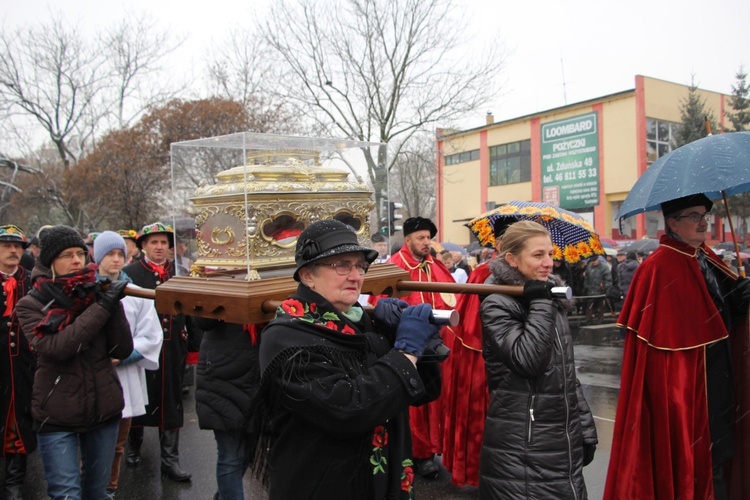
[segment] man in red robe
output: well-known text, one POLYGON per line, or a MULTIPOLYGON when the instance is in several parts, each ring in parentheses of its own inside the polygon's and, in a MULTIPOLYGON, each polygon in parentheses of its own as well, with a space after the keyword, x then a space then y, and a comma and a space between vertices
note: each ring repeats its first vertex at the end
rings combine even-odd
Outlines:
POLYGON ((746 314, 750 293, 750 279, 739 280, 705 244, 707 227, 706 214, 713 205, 709 199, 700 193, 662 204, 667 234, 661 237, 660 246, 636 271, 618 322, 620 326, 627 328, 620 389, 610 461, 604 495, 604 499, 623 499, 730 498, 723 471, 735 453, 734 438, 746 404, 733 395, 733 377, 745 379, 748 373, 733 371, 728 331, 746 314))
MULTIPOLYGON (((452 275, 441 261, 432 257, 430 253, 431 240, 437 233, 437 228, 431 220, 420 217, 414 217, 406 220, 403 225, 404 245, 398 252, 391 256, 390 262, 408 271, 413 281, 454 283, 452 275)), ((439 472, 439 466, 434 460, 435 454, 442 454, 443 434, 443 395, 429 404, 410 408, 410 424, 412 435, 413 456, 418 473, 424 477, 435 478, 439 472)), ((446 293, 414 292, 403 299, 410 305, 429 303, 433 309, 452 309, 455 305, 455 295, 446 293)), ((441 332, 444 343, 450 348, 453 340, 448 327, 444 327, 441 332)), ((443 364, 443 380, 448 380, 450 376, 449 360, 443 364)))
MULTIPOLYGON (((482 351, 482 327, 479 314, 482 297, 476 294, 459 294, 456 309, 461 319, 459 325, 454 328, 455 339, 451 348, 451 379, 444 382, 443 389, 445 410, 443 464, 451 475, 451 482, 458 486, 470 485, 478 487, 481 446, 489 397, 485 367, 482 351)), ((483 284, 491 274, 488 260, 476 267, 472 272, 467 283, 483 284)))

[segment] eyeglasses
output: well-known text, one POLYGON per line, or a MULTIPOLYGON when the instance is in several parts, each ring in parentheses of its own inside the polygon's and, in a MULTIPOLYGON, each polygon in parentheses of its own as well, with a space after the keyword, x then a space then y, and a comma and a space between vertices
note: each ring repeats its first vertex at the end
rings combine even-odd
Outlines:
POLYGON ((674 218, 678 220, 684 218, 688 218, 691 222, 695 223, 699 223, 703 220, 710 221, 711 214, 709 213, 700 214, 696 212, 692 212, 692 213, 675 217, 674 218))
POLYGON ((74 256, 78 258, 80 260, 85 260, 86 256, 86 253, 82 251, 77 251, 79 252, 68 252, 62 253, 56 257, 57 259, 62 260, 71 260, 74 256))
POLYGON ((346 261, 338 261, 331 263, 315 263, 315 265, 320 266, 324 266, 333 268, 338 274, 342 276, 346 276, 350 274, 353 268, 356 268, 360 276, 361 275, 365 275, 369 269, 370 265, 365 262, 361 262, 353 263, 346 261))

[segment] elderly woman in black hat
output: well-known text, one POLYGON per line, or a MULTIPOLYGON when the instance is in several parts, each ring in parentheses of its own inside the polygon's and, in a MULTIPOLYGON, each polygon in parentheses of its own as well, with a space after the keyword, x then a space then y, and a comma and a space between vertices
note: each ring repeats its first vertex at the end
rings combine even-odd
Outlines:
POLYGON ((31 410, 47 483, 47 493, 51 499, 104 498, 113 458, 121 414, 124 405, 122 389, 111 359, 126 359, 134 348, 129 326, 120 302, 127 281, 114 281, 104 290, 97 279, 95 266, 86 266, 87 246, 75 228, 61 225, 45 229, 40 235, 41 251, 32 276, 33 288, 17 304, 16 313, 23 331, 37 357, 37 369, 34 377, 31 410))
POLYGON ((407 413, 407 406, 421 404, 437 397, 440 387, 439 367, 435 364, 416 365, 427 342, 438 333, 438 327, 430 323, 431 307, 423 304, 400 310, 407 304, 394 299, 381 299, 370 319, 357 302, 368 267, 377 257, 376 251, 359 245, 356 235, 349 226, 335 220, 323 220, 309 225, 298 238, 295 257, 297 265, 294 277, 299 283, 296 293, 281 304, 275 317, 261 333, 260 360, 262 376, 259 412, 261 426, 260 459, 256 467, 268 473, 270 499, 321 498, 409 498, 412 493, 413 467, 407 413))

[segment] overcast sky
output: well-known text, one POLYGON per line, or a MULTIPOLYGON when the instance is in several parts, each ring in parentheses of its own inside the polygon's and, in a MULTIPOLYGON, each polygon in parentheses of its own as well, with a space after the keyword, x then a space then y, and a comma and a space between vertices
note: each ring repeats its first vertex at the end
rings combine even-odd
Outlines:
MULTIPOLYGON (((477 43, 489 40, 503 44, 510 52, 504 77, 504 96, 459 124, 466 129, 482 125, 487 111, 492 111, 498 121, 634 88, 634 75, 639 74, 688 85, 693 74, 700 88, 730 94, 735 74, 742 63, 750 70, 750 0, 635 0, 627 2, 560 0, 529 1, 475 0, 457 0, 471 24, 477 43)), ((220 41, 230 26, 239 24, 255 10, 263 10, 268 0, 212 0, 203 2, 168 0, 130 0, 126 2, 94 0, 0 0, 0 21, 6 29, 47 18, 49 4, 63 10, 70 20, 86 30, 116 21, 127 12, 149 12, 164 25, 189 37, 173 60, 181 71, 200 73, 202 56, 211 43, 220 41)))

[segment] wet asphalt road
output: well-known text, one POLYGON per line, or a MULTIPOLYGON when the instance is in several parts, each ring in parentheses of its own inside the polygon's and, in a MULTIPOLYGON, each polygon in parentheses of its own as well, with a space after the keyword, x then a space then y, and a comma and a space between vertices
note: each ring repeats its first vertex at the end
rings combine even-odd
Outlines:
MULTIPOLYGON (((185 426, 181 433, 180 444, 181 466, 193 475, 192 483, 183 484, 161 479, 160 472, 158 437, 157 429, 147 428, 142 451, 143 461, 137 468, 130 468, 125 465, 124 460, 117 498, 141 500, 161 499, 168 500, 211 500, 216 490, 215 475, 216 450, 212 432, 199 429, 194 407, 193 385, 185 401, 185 426)), ((581 331, 576 337, 575 355, 580 381, 589 404, 595 417, 599 439, 595 460, 583 470, 590 499, 598 499, 602 497, 609 457, 618 392, 622 350, 622 344, 616 340, 616 331, 611 328, 588 328, 581 331)), ((450 475, 443 469, 440 476, 431 482, 417 477, 414 488, 419 499, 479 499, 478 490, 472 487, 456 487, 450 483, 450 475)), ((38 452, 29 456, 29 465, 23 498, 34 500, 46 498, 46 485, 38 452)), ((267 499, 261 485, 247 474, 244 481, 246 499, 267 499)), ((578 321, 572 320, 570 325, 575 326, 578 321)))

